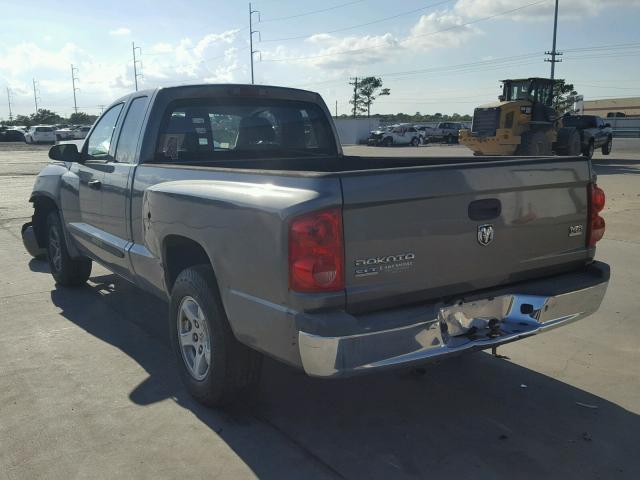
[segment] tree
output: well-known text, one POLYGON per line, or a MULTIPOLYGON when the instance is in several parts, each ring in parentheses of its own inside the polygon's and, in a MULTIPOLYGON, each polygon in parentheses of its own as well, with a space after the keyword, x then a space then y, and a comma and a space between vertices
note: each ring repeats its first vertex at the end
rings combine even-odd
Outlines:
POLYGON ((571 110, 578 95, 574 88, 574 85, 566 83, 565 80, 560 79, 555 81, 553 94, 554 98, 554 107, 559 114, 562 114, 571 110))
POLYGON ((74 124, 79 124, 90 125, 94 123, 97 118, 97 115, 90 115, 86 113, 82 112, 78 112, 70 115, 69 119, 69 123, 74 124))
POLYGON ((44 124, 49 125, 59 123, 63 120, 61 116, 54 112, 46 109, 38 109, 37 114, 30 114, 30 119, 32 124, 44 124))
POLYGON ((355 90, 353 99, 349 103, 353 105, 354 118, 359 113, 367 113, 367 117, 369 117, 372 104, 378 96, 390 95, 390 90, 387 88, 382 88, 382 78, 370 76, 359 80, 357 79, 349 85, 353 85, 355 90))

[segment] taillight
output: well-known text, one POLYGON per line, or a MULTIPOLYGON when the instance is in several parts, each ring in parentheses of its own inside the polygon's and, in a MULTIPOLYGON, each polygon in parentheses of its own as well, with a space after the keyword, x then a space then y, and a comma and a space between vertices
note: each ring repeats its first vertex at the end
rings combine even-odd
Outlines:
POLYGON ((605 221, 599 214, 603 209, 605 205, 605 192, 595 184, 589 184, 587 188, 588 202, 588 214, 587 237, 586 241, 588 247, 593 247, 600 240, 601 240, 605 232, 605 221))
POLYGON ((308 214, 294 218, 289 225, 289 286, 291 290, 301 292, 321 292, 338 291, 344 289, 344 271, 342 221, 341 209, 335 208, 308 214))

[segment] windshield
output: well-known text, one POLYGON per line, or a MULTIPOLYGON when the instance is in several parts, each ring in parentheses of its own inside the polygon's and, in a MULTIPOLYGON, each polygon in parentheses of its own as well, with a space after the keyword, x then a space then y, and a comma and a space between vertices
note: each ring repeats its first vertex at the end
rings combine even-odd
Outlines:
POLYGON ((507 101, 528 100, 530 94, 529 90, 530 86, 530 81, 522 81, 520 82, 514 82, 508 83, 505 87, 505 96, 507 101))
POLYGON ((332 133, 324 113, 317 105, 305 102, 259 99, 252 98, 227 100, 205 99, 174 103, 167 111, 162 125, 156 152, 156 161, 182 161, 266 157, 270 158, 335 154, 336 148, 332 133))

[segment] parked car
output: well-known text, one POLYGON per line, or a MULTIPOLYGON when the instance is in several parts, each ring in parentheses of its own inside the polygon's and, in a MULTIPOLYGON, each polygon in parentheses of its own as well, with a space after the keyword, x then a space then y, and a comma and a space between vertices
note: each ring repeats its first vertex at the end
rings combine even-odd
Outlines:
POLYGON ((262 353, 317 377, 337 377, 411 366, 466 352, 496 347, 584 318, 598 309, 608 285, 609 266, 594 260, 595 246, 604 233, 604 193, 596 184, 588 158, 490 158, 361 157, 344 155, 328 108, 318 94, 297 89, 262 86, 209 84, 139 91, 118 99, 104 111, 80 149, 71 142, 50 147, 51 162, 38 174, 30 199, 34 207, 32 220, 21 228, 25 246, 34 256, 46 251, 52 275, 60 286, 80 286, 89 278, 94 260, 143 289, 169 301, 170 337, 181 377, 194 398, 208 405, 223 405, 259 381, 262 353))
POLYGON ((31 144, 38 143, 55 143, 55 137, 54 130, 51 126, 45 125, 39 125, 35 126, 32 126, 28 128, 24 135, 24 141, 31 144))
POLYGON ((458 141, 459 130, 465 127, 463 124, 455 122, 441 122, 435 127, 425 129, 424 135, 426 142, 443 142, 449 144, 457 143, 458 141))
POLYGON ((384 146, 401 145, 409 145, 418 146, 420 143, 420 138, 417 130, 413 125, 403 124, 396 125, 386 130, 378 130, 371 133, 368 142, 369 145, 380 145, 384 146))
POLYGON ((16 128, 10 127, 0 127, 0 141, 7 142, 16 142, 24 140, 24 132, 16 128))
POLYGON ((84 139, 87 135, 91 128, 91 126, 79 126, 73 130, 73 139, 84 139))
POLYGON ((613 132, 609 123, 605 123, 604 119, 600 117, 592 115, 572 115, 562 117, 563 126, 568 127, 575 127, 580 133, 582 154, 591 159, 596 148, 600 148, 603 155, 609 155, 612 149, 612 144, 613 132))
POLYGON ((72 128, 66 127, 64 128, 60 128, 54 131, 55 139, 57 142, 62 141, 74 139, 74 132, 72 128))

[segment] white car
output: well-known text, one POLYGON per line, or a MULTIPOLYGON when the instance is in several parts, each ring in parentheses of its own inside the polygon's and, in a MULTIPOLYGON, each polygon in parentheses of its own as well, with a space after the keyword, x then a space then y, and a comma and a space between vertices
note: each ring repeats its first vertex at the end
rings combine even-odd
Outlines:
POLYGON ((84 139, 87 135, 91 128, 91 126, 81 126, 77 128, 76 128, 72 131, 73 135, 73 137, 72 138, 77 140, 80 139, 84 139))
POLYGON ((386 131, 382 130, 375 131, 371 133, 368 143, 370 145, 381 145, 385 146, 398 145, 410 145, 417 146, 421 143, 419 133, 413 125, 403 124, 393 126, 386 131))
POLYGON ((24 139, 25 143, 33 144, 36 143, 55 143, 55 135, 54 130, 51 126, 43 125, 38 125, 36 126, 32 126, 27 129, 24 135, 24 139))

